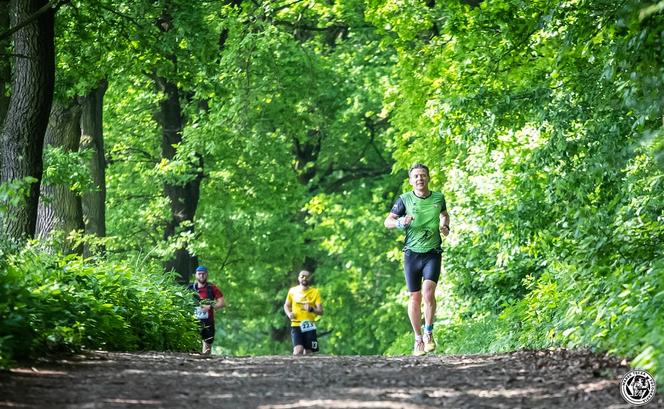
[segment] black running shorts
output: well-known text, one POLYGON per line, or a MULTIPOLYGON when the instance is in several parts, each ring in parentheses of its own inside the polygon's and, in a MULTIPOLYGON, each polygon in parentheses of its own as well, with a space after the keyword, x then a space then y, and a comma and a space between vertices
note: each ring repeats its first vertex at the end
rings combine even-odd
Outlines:
POLYGON ((424 253, 418 253, 408 249, 404 253, 404 272, 407 285, 409 292, 416 292, 421 290, 423 279, 433 281, 437 283, 439 279, 441 268, 441 250, 434 250, 424 253))
POLYGON ((306 350, 310 350, 316 352, 319 350, 318 345, 316 330, 306 331, 308 332, 302 332, 300 326, 291 327, 291 333, 293 346, 302 345, 306 350))
POLYGON ((201 337, 206 343, 211 344, 214 342, 215 332, 215 328, 214 321, 210 320, 199 320, 201 337))

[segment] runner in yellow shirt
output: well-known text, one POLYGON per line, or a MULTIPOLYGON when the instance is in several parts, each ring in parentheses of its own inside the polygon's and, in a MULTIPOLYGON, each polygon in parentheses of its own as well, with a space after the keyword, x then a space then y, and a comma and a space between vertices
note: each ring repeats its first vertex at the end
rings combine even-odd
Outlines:
POLYGON ((291 332, 293 347, 293 355, 300 355, 313 353, 319 351, 315 322, 318 316, 323 315, 323 309, 319 290, 309 286, 311 279, 311 273, 305 269, 299 272, 298 279, 299 285, 289 289, 287 297, 283 307, 286 314, 291 321, 291 332))

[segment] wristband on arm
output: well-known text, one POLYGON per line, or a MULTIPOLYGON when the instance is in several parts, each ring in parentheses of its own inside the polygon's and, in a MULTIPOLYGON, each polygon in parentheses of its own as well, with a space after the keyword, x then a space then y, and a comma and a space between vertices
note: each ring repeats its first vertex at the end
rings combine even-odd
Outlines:
POLYGON ((399 229, 405 229, 404 221, 405 217, 403 216, 396 220, 396 224, 395 227, 399 229))

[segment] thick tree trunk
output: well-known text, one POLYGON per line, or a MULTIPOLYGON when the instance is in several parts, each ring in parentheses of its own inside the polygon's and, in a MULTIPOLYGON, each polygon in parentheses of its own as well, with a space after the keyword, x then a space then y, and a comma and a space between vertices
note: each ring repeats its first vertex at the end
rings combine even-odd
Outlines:
MULTIPOLYGON (((28 237, 34 237, 42 169, 42 159, 44 136, 48 121, 53 95, 55 64, 54 37, 54 11, 51 8, 34 21, 12 34, 15 54, 12 79, 12 90, 6 117, 0 136, 0 183, 14 182, 19 183, 30 177, 26 201, 16 205, 10 205, 0 221, 2 236, 18 240, 28 237)), ((10 0, 10 23, 12 27, 17 26, 46 4, 48 0, 10 0)))
MULTIPOLYGON (((0 39, 0 130, 5 118, 9 102, 9 97, 5 95, 6 84, 9 84, 11 80, 11 70, 10 59, 7 55, 9 46, 9 38, 5 39, 0 39)), ((0 33, 5 32, 9 30, 9 0, 0 0, 0 33)))
MULTIPOLYGON (((178 183, 165 183, 164 188, 165 194, 170 199, 171 219, 165 228, 165 239, 173 238, 183 232, 193 233, 194 229, 193 222, 199 198, 202 175, 199 173, 192 181, 178 183)), ((157 78, 156 83, 160 91, 164 93, 165 97, 160 103, 160 110, 159 117, 162 129, 162 157, 169 160, 174 159, 177 152, 176 148, 182 141, 183 119, 177 86, 162 78, 157 78)), ((196 256, 191 254, 185 243, 164 266, 167 271, 174 270, 179 274, 179 281, 184 283, 189 282, 195 271, 198 261, 196 256)), ((202 168, 202 159, 199 159, 199 164, 202 168)))
MULTIPOLYGON (((103 98, 107 88, 107 82, 103 81, 98 87, 79 100, 82 106, 81 119, 81 139, 80 150, 87 149, 92 150, 92 156, 87 165, 96 190, 84 193, 82 198, 83 216, 86 234, 102 237, 106 237, 105 214, 105 199, 106 195, 105 174, 105 157, 102 120, 103 116, 103 98)), ((83 250, 86 257, 91 255, 91 250, 87 244, 83 250)))
MULTIPOLYGON (((39 203, 36 234, 38 238, 43 239, 50 238, 55 232, 65 234, 60 249, 63 253, 82 253, 82 247, 73 245, 66 237, 73 231, 84 229, 81 199, 79 194, 71 190, 69 184, 46 184, 42 183, 39 203)), ((53 105, 44 142, 45 146, 61 147, 63 151, 69 153, 78 151, 81 136, 80 123, 81 108, 76 102, 63 103, 55 101, 53 105)))

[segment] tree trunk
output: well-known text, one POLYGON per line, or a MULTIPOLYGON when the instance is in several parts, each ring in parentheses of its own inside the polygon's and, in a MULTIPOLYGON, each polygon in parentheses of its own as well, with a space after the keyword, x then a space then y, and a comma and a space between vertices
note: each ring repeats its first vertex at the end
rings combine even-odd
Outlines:
MULTIPOLYGON (((52 237, 55 232, 65 234, 60 249, 63 253, 82 253, 82 247, 73 245, 67 238, 72 231, 84 229, 81 199, 79 194, 71 190, 69 184, 49 184, 41 183, 41 194, 38 208, 37 229, 37 238, 44 239, 52 237)), ((65 153, 78 152, 81 137, 80 122, 81 111, 80 107, 76 102, 70 101, 69 103, 55 102, 54 101, 44 142, 45 146, 61 147, 65 153)))
MULTIPOLYGON (((107 83, 105 79, 99 86, 80 99, 82 107, 81 118, 81 139, 80 150, 87 149, 92 150, 92 156, 87 165, 96 190, 84 192, 82 199, 83 216, 86 234, 102 237, 106 237, 105 214, 105 199, 106 195, 105 174, 105 157, 102 120, 103 116, 103 98, 107 88, 107 83)), ((92 255, 88 243, 83 250, 86 257, 92 255)))
MULTIPOLYGON (((187 182, 165 183, 164 190, 170 202, 171 218, 165 229, 165 239, 169 239, 182 233, 194 233, 193 223, 200 192, 200 183, 203 177, 202 173, 198 173, 194 179, 187 182)), ((159 89, 165 96, 160 103, 159 117, 162 129, 162 158, 173 160, 177 152, 176 148, 182 141, 182 134, 184 123, 179 97, 179 88, 164 78, 156 78, 156 83, 159 89)), ((164 265, 167 271, 174 270, 178 273, 180 282, 189 282, 194 273, 198 262, 197 257, 189 252, 186 242, 181 247, 177 249, 173 257, 164 265)), ((198 166, 202 168, 202 158, 199 158, 198 166)))
MULTIPOLYGON (((0 136, 0 183, 27 183, 27 199, 18 204, 9 205, 0 222, 2 236, 17 240, 34 237, 40 186, 42 175, 42 159, 44 136, 48 121, 53 95, 55 68, 54 33, 54 11, 50 9, 12 35, 15 54, 12 79, 12 90, 6 117, 0 136)), ((20 24, 32 14, 47 4, 47 0, 10 0, 10 23, 12 27, 20 24)))
MULTIPOLYGON (((9 38, 5 39, 0 39, 0 130, 5 118, 9 102, 9 97, 5 95, 6 84, 9 84, 11 80, 11 70, 10 59, 5 55, 8 53, 9 45, 9 38)), ((0 0, 0 33, 5 32, 9 30, 9 0, 0 0)))

